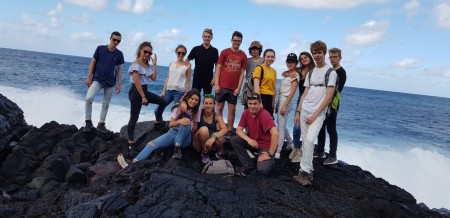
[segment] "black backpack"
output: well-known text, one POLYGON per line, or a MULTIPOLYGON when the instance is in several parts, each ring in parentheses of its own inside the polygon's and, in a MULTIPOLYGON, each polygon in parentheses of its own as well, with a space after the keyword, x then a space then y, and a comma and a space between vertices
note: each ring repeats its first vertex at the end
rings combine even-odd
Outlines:
MULTIPOLYGON (((241 103, 245 105, 247 102, 248 97, 254 92, 253 76, 253 72, 251 72, 248 76, 248 77, 243 86, 242 92, 241 95, 241 103)), ((260 67, 261 69, 260 85, 261 87, 261 83, 264 77, 264 69, 261 65, 257 65, 255 68, 256 70, 256 67, 260 67)))

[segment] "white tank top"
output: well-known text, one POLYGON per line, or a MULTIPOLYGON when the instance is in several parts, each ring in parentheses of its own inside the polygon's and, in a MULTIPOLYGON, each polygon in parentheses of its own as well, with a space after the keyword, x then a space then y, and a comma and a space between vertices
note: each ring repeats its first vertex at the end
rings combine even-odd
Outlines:
POLYGON ((175 61, 174 61, 170 63, 168 77, 169 77, 167 85, 167 90, 175 90, 179 91, 184 92, 186 91, 185 87, 186 81, 186 76, 188 67, 186 65, 176 66, 176 65, 175 61))

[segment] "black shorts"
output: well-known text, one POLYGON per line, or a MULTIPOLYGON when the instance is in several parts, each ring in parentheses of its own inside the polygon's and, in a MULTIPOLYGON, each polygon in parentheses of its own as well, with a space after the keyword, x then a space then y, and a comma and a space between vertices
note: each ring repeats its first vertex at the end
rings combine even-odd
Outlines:
POLYGON ((230 104, 236 105, 238 97, 233 95, 234 90, 229 89, 225 88, 220 88, 220 93, 216 93, 216 101, 219 102, 223 102, 227 101, 230 104))

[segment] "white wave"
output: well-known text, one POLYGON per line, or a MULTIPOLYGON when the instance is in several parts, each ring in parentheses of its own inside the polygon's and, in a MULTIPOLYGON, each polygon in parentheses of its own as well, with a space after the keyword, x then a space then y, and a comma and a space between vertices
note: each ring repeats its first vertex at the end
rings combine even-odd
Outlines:
MULTIPOLYGON (((75 125, 79 128, 83 126, 85 121, 84 114, 85 100, 74 93, 62 87, 38 88, 33 87, 33 90, 25 90, 16 88, 0 86, 0 92, 5 96, 17 104, 24 112, 25 119, 28 124, 40 127, 44 124, 53 121, 63 124, 75 125)), ((129 107, 111 104, 110 105, 105 123, 107 128, 115 132, 119 132, 122 127, 128 123, 130 110, 129 107)), ((95 126, 99 119, 101 108, 102 95, 97 95, 93 104, 92 119, 95 126)), ((138 121, 149 121, 155 119, 153 107, 143 107, 138 121)), ((169 119, 170 115, 167 111, 163 115, 165 120, 169 119)))
MULTIPOLYGON (((398 186, 409 192, 416 198, 418 203, 422 202, 432 208, 450 208, 450 201, 448 197, 450 190, 450 159, 440 154, 436 151, 430 151, 417 148, 407 148, 402 151, 403 145, 395 144, 389 146, 376 144, 365 139, 353 138, 349 141, 341 136, 338 151, 338 158, 350 164, 357 165, 373 174, 386 180, 390 183, 398 186), (392 147, 392 150, 384 150, 380 148, 392 147)), ((29 90, 0 86, 0 92, 18 105, 23 110, 27 123, 38 127, 53 120, 62 124, 73 124, 79 128, 84 125, 84 97, 79 96, 63 87, 35 88, 29 90)), ((122 127, 128 123, 129 117, 129 106, 111 104, 107 115, 106 124, 107 128, 118 133, 122 127)), ((142 108, 139 121, 155 120, 153 106, 142 108)), ((98 121, 101 105, 102 96, 98 95, 93 105, 93 111, 92 118, 94 123, 98 121)), ((164 120, 169 119, 170 113, 164 112, 164 120)), ((237 125, 240 117, 236 117, 235 127, 237 125)), ((241 109, 235 114, 242 114, 241 109)), ((227 113, 224 109, 225 121, 227 113)), ((389 138, 385 142, 389 145, 389 138)), ((291 124, 288 129, 292 130, 291 124)))
POLYGON ((404 149, 403 152, 388 150, 379 150, 376 145, 367 144, 363 147, 354 143, 342 142, 338 150, 339 159, 349 164, 356 165, 378 177, 381 177, 390 183, 400 187, 412 194, 416 199, 418 203, 422 202, 431 208, 450 208, 450 199, 448 195, 450 194, 450 159, 447 157, 434 151, 430 151, 419 148, 404 149))

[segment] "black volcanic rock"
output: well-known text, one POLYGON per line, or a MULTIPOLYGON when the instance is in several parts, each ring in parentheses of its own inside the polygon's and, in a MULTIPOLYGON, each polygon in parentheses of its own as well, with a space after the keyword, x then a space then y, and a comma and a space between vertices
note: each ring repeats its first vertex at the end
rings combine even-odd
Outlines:
MULTIPOLYGON (((419 205, 411 194, 360 168, 340 162, 333 167, 326 167, 318 160, 314 160, 315 168, 313 185, 305 188, 293 181, 292 176, 298 172, 298 164, 292 164, 287 158, 287 152, 282 153, 282 159, 277 162, 270 175, 253 174, 246 177, 211 175, 200 173, 203 167, 199 154, 190 148, 183 149, 183 159, 171 159, 172 149, 159 150, 153 153, 162 159, 159 163, 153 163, 148 160, 141 161, 123 170, 118 165, 115 158, 120 152, 131 159, 138 153, 128 151, 125 126, 120 133, 102 133, 94 129, 86 133, 72 125, 66 125, 50 122, 39 128, 33 128, 24 136, 19 137, 12 148, 0 151, 4 158, 0 164, 0 217, 181 217, 440 217, 445 216, 427 208, 424 204, 419 205)), ((145 143, 165 132, 153 131, 153 122, 144 122, 137 125, 137 148, 141 150, 145 143)), ((239 166, 236 156, 227 144, 225 155, 235 166, 239 166)))

